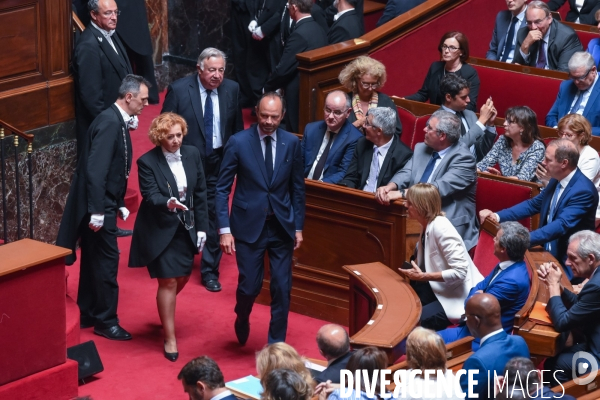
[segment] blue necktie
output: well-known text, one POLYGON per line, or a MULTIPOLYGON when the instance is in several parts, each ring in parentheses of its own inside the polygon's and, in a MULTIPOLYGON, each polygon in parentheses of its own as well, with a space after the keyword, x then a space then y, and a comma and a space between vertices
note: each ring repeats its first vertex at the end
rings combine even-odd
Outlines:
POLYGON ((271 136, 266 136, 264 137, 265 147, 265 164, 267 175, 268 183, 270 184, 272 180, 273 172, 273 159, 272 148, 271 144, 272 138, 271 136))
POLYGON ((573 106, 570 110, 569 113, 577 113, 582 103, 584 95, 587 91, 588 90, 580 90, 579 92, 579 96, 577 100, 573 106))
POLYGON ((372 193, 374 193, 377 187, 377 183, 378 177, 380 170, 378 158, 379 152, 379 148, 376 146, 374 146, 374 153, 372 158, 372 162, 370 168, 369 177, 368 175, 367 183, 363 190, 372 193))
POLYGON ((486 292, 491 284, 492 282, 500 271, 500 264, 497 264, 492 273, 492 277, 488 283, 488 284, 484 290, 484 292, 486 292))
POLYGON ((435 164, 438 159, 440 159, 440 157, 438 153, 434 151, 428 163, 420 180, 418 181, 421 183, 427 183, 434 169, 435 164))
POLYGON ((501 60, 502 62, 506 62, 509 56, 510 52, 514 49, 514 45, 513 43, 515 30, 518 19, 516 16, 513 16, 508 32, 503 52, 501 60))
MULTIPOLYGON (((551 202, 548 218, 547 220, 548 224, 552 222, 556 207, 559 193, 562 187, 560 183, 558 183, 555 189, 551 202)), ((545 248, 547 251, 551 251, 551 242, 547 242, 549 243, 546 243, 545 248)))
POLYGON ((547 62, 545 51, 546 42, 542 39, 540 42, 538 57, 536 65, 537 68, 545 69, 547 62))
POLYGON ((203 120, 204 124, 205 131, 206 149, 206 156, 209 156, 213 151, 213 105, 211 97, 212 90, 206 90, 206 98, 204 108, 203 120))

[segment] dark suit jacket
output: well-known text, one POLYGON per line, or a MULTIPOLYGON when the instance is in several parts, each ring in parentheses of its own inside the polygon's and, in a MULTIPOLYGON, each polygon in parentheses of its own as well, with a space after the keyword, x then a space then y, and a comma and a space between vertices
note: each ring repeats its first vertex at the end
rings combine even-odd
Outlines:
MULTIPOLYGON (((566 21, 571 22, 575 22, 579 18, 581 24, 597 25, 595 18, 595 13, 600 7, 600 0, 585 0, 580 12, 576 6, 576 0, 568 0, 570 6, 570 9, 567 14, 566 21)), ((548 6, 551 11, 556 11, 564 5, 568 1, 566 0, 548 0, 548 6)))
MULTIPOLYGON (((350 188, 363 189, 369 176, 370 168, 373 156, 373 143, 366 139, 366 137, 361 137, 357 142, 352 160, 344 178, 340 183, 350 188)), ((399 170, 412 158, 412 151, 401 141, 397 135, 394 135, 393 141, 386 155, 379 174, 376 187, 384 186, 394 175, 399 170)))
MULTIPOLYGON (((500 61, 504 49, 508 31, 513 15, 509 10, 503 10, 497 13, 494 29, 486 56, 487 59, 500 61)), ((516 26, 520 28, 526 26, 525 18, 521 24, 516 26)), ((515 46, 515 51, 519 51, 518 50, 515 46)))
MULTIPOLYGON (((573 81, 569 79, 561 83, 556 100, 546 117, 545 122, 547 126, 552 127, 557 126, 559 120, 570 112, 571 105, 577 94, 578 90, 573 81)), ((589 121, 592 126, 592 133, 596 136, 600 136, 600 83, 597 82, 592 91, 584 109, 582 115, 589 121)))
POLYGON ((480 347, 477 351, 466 360, 463 366, 467 373, 460 376, 460 385, 464 392, 468 394, 468 371, 472 370, 476 371, 472 378, 479 382, 474 386, 473 391, 475 394, 479 394, 479 399, 489 399, 488 392, 492 394, 493 400, 494 386, 494 381, 488 381, 488 370, 492 378, 495 370, 497 375, 501 375, 507 362, 514 357, 530 357, 529 349, 524 339, 520 336, 507 335, 504 331, 488 338, 480 347))
MULTIPOLYGON (((595 214, 598 203, 598 193, 593 183, 578 169, 567 186, 563 191, 557 204, 552 222, 548 225, 547 220, 553 195, 558 183, 557 179, 551 179, 546 188, 536 197, 499 212, 500 221, 517 221, 536 214, 540 213, 540 221, 539 228, 530 233, 530 246, 543 245, 551 241, 551 254, 564 265, 569 237, 578 231, 595 229, 595 214)), ((565 267, 566 272, 570 279, 572 275, 569 267, 565 267)))
POLYGON ((299 108, 299 74, 297 68, 299 63, 296 58, 297 54, 322 47, 328 45, 326 34, 312 17, 308 17, 298 22, 286 42, 280 61, 273 71, 269 79, 265 84, 264 88, 265 92, 272 91, 283 88, 285 92, 285 99, 287 103, 287 109, 286 114, 291 126, 286 127, 294 132, 298 132, 299 108))
POLYGON ((378 27, 398 16, 425 2, 427 0, 388 0, 382 15, 378 21, 376 25, 378 27))
POLYGON ((295 231, 303 229, 305 210, 305 190, 302 155, 300 141, 295 135, 281 129, 277 130, 275 162, 271 183, 266 181, 267 174, 257 126, 255 125, 229 138, 225 149, 216 190, 216 209, 218 229, 230 227, 232 235, 237 239, 249 243, 254 243, 262 232, 269 202, 277 219, 291 238, 295 239, 295 231), (228 209, 230 191, 237 174, 236 186, 230 214, 228 209))
POLYGON ((117 34, 113 34, 112 39, 119 53, 119 56, 100 32, 90 24, 82 33, 76 45, 73 57, 73 66, 75 90, 76 125, 78 144, 78 150, 87 147, 87 130, 94 119, 103 111, 109 107, 118 99, 118 89, 126 75, 133 72, 125 49, 117 34))
POLYGON ((118 4, 118 8, 121 13, 119 17, 119 22, 116 29, 118 34, 129 47, 137 53, 141 55, 152 55, 153 51, 151 38, 148 26, 148 20, 146 8, 146 2, 143 0, 119 0, 118 4))
MULTIPOLYGON (((550 26, 550 30, 547 53, 547 62, 550 69, 568 72, 568 61, 575 52, 584 50, 580 41, 576 33, 572 28, 553 20, 550 26)), ((535 66, 539 49, 539 41, 531 45, 529 49, 529 62, 525 62, 519 49, 529 32, 528 26, 523 26, 517 33, 517 40, 515 46, 515 52, 513 62, 523 65, 535 66)))
POLYGON ((333 383, 340 383, 340 371, 346 368, 348 361, 352 354, 352 352, 348 352, 347 354, 333 361, 326 369, 322 371, 314 378, 317 383, 325 382, 329 380, 333 383))
MULTIPOLYGON (((444 75, 445 62, 441 61, 434 61, 431 65, 426 76, 421 89, 416 93, 405 97, 406 99, 423 102, 429 101, 432 104, 442 105, 443 99, 440 90, 440 82, 444 75)), ((476 110, 480 81, 476 70, 468 64, 463 64, 461 68, 454 73, 468 80, 470 89, 469 98, 470 96, 470 102, 467 108, 472 111, 476 110)))
MULTIPOLYGON (((402 124, 398 115, 397 107, 391 98, 387 95, 381 92, 377 92, 378 94, 378 102, 377 107, 387 107, 392 109, 396 114, 396 127, 395 134, 401 137, 402 131, 402 124)), ((352 108, 348 120, 349 122, 354 123, 357 119, 353 109, 352 108)))
MULTIPOLYGON (((203 106, 200 94, 199 78, 197 74, 193 74, 173 82, 168 88, 161 112, 173 112, 182 116, 188 124, 188 134, 184 136, 183 143, 197 147, 200 152, 202 161, 205 162, 206 150, 206 141, 203 114, 203 106)), ((233 134, 243 129, 243 121, 239 97, 239 85, 235 82, 225 78, 217 90, 219 100, 220 122, 220 130, 224 146, 233 134)))
POLYGON ((360 21, 355 10, 350 10, 341 15, 336 21, 334 21, 327 34, 329 44, 333 44, 357 38, 361 36, 360 21))
POLYGON ((559 332, 566 332, 572 330, 576 330, 582 333, 585 337, 589 352, 594 355, 599 360, 600 358, 600 271, 597 271, 586 284, 578 295, 576 295, 565 288, 560 296, 554 296, 549 299, 546 308, 555 329, 559 332))
MULTIPOLYGON (((328 0, 323 0, 321 1, 317 0, 317 4, 318 4, 325 10, 325 14, 328 26, 331 27, 334 22, 333 18, 338 12, 337 7, 334 6, 334 1, 328 0)), ((359 22, 360 36, 364 35, 365 32, 364 27, 364 0, 357 0, 355 8, 359 22)))
MULTIPOLYGON (((132 146, 128 129, 117 107, 113 104, 99 115, 92 123, 88 131, 89 140, 88 147, 83 149, 74 174, 57 238, 57 245, 72 249, 74 254, 67 257, 67 264, 71 265, 76 259, 75 252, 76 242, 80 234, 79 229, 83 219, 90 214, 104 214, 105 208, 105 198, 109 196, 116 200, 119 207, 124 206, 124 197, 127 185, 126 172, 130 170, 132 157, 132 146), (126 139, 127 151, 125 151, 124 134, 126 139)), ((84 229, 88 229, 86 223, 84 229)))
MULTIPOLYGON (((323 172, 323 182, 332 183, 336 184, 343 178, 349 166, 353 156, 357 140, 363 136, 361 132, 357 129, 347 120, 338 133, 334 138, 334 142, 330 148, 323 172)), ((304 176, 307 177, 315 161, 324 138, 327 127, 325 121, 316 121, 306 125, 301 143, 304 162, 304 176)))
MULTIPOLYGON (((181 223, 176 213, 170 211, 167 207, 167 203, 170 197, 178 197, 177 183, 162 151, 162 147, 158 146, 140 157, 137 161, 140 192, 143 198, 136 218, 132 240, 129 261, 129 266, 146 266, 164 251, 171 241, 181 223)), ((184 204, 194 211, 194 227, 188 231, 193 247, 196 248, 197 240, 197 231, 207 232, 208 228, 207 196, 205 179, 199 151, 193 146, 182 145, 180 151, 187 182, 187 195, 184 204)))

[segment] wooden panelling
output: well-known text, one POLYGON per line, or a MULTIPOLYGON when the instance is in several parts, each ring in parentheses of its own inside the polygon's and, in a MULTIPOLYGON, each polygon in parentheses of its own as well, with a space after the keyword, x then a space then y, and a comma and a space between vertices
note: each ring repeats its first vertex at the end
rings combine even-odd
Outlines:
POLYGON ((46 9, 48 23, 47 36, 48 51, 49 55, 48 60, 49 64, 48 69, 48 79, 64 77, 69 74, 69 67, 68 63, 72 36, 70 32, 71 25, 70 21, 71 9, 69 2, 51 0, 51 6, 46 9))
POLYGON ((48 124, 48 110, 47 85, 45 82, 35 85, 30 85, 21 89, 8 91, 4 92, 0 92, 0 119, 12 125, 19 130, 25 131, 44 126, 48 124))
POLYGON ((41 74, 41 59, 39 37, 40 36, 38 19, 39 15, 38 4, 33 3, 14 8, 10 8, 4 10, 0 9, 0 26, 2 29, 0 36, 0 42, 3 50, 2 59, 2 68, 0 68, 0 82, 19 76, 35 74, 41 74))
POLYGON ((70 120, 75 118, 74 101, 74 83, 72 77, 68 77, 60 79, 49 81, 48 96, 49 111, 48 120, 48 125, 50 125, 65 121, 70 120))

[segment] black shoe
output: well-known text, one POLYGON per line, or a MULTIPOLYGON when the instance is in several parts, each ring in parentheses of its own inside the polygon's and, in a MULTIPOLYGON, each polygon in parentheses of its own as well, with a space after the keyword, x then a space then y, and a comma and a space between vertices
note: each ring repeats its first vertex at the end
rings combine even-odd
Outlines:
POLYGON ((102 329, 98 328, 94 328, 94 333, 101 336, 105 337, 111 340, 123 341, 132 339, 132 335, 117 324, 109 328, 102 329))
POLYGON ((241 345, 245 345, 249 336, 250 329, 250 325, 248 319, 244 322, 243 322, 237 317, 234 324, 235 331, 238 341, 241 345))
MULTIPOLYGON (((165 350, 167 349, 163 349, 165 358, 170 361, 173 362, 175 362, 178 358, 179 354, 178 352, 170 353, 165 350)), ((167 342, 163 343, 166 344, 166 343, 167 342)))
POLYGON ((130 236, 134 233, 133 232, 132 230, 124 230, 120 228, 117 228, 117 237, 125 237, 130 236))
POLYGON ((211 279, 207 281, 202 280, 202 285, 205 286, 208 291, 214 292, 218 292, 222 290, 222 286, 221 285, 217 279, 211 279))

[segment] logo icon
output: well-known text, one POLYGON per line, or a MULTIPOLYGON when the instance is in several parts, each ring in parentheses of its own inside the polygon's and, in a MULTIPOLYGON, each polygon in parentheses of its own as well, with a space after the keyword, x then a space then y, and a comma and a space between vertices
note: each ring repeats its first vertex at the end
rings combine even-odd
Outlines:
POLYGON ((574 383, 578 385, 586 385, 592 382, 596 377, 598 373, 598 363, 596 359, 590 353, 582 351, 574 353, 572 360, 572 375, 574 383), (581 375, 588 373, 590 374, 582 378, 576 375, 581 375))

